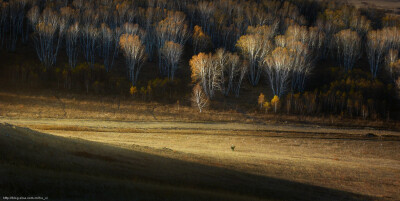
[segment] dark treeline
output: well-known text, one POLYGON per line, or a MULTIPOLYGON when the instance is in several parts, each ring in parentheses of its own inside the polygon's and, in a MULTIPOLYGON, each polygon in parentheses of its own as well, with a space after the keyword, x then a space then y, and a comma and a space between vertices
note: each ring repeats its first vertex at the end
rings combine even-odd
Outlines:
POLYGON ((360 10, 341 1, 283 0, 219 0, 213 1, 193 0, 10 0, 1 2, 0 29, 1 48, 12 53, 20 48, 32 47, 41 65, 28 63, 3 69, 10 77, 30 83, 57 80, 58 86, 67 89, 82 89, 87 92, 140 94, 145 99, 181 95, 189 80, 193 86, 192 101, 201 110, 218 97, 240 97, 241 86, 266 86, 271 95, 257 94, 260 110, 301 114, 336 114, 369 118, 383 118, 388 117, 396 99, 396 88, 400 87, 399 68, 400 20, 398 16, 371 9, 360 10), (150 63, 158 66, 158 78, 154 80, 145 80, 141 73, 150 63), (122 69, 117 64, 126 61, 122 69), (182 73, 186 69, 192 75, 182 73), (60 62, 59 57, 67 58, 60 62), (193 55, 188 64, 186 60, 193 55))

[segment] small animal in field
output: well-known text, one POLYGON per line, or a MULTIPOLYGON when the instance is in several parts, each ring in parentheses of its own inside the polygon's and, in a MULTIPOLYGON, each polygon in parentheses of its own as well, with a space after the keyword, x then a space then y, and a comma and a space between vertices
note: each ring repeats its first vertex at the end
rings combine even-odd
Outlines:
POLYGON ((231 145, 231 150, 234 151, 235 150, 235 146, 233 145, 231 145))

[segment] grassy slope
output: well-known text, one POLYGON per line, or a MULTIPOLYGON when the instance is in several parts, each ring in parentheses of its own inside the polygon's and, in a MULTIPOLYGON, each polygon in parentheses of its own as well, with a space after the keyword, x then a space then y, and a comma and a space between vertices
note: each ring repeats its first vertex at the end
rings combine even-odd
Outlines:
POLYGON ((276 200, 368 200, 373 198, 350 193, 261 175, 247 173, 228 168, 186 161, 170 149, 162 152, 164 154, 155 154, 153 148, 143 149, 139 147, 123 148, 111 143, 104 144, 68 137, 59 137, 33 131, 29 129, 1 124, 0 129, 0 170, 2 177, 0 181, 0 195, 28 196, 49 196, 50 199, 85 200, 112 199, 121 200, 125 199, 136 200, 256 200, 255 197, 276 200))

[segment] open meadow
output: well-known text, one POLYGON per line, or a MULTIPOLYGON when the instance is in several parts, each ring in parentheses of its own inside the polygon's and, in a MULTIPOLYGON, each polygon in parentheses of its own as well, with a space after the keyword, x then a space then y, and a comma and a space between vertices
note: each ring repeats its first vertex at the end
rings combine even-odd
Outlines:
MULTIPOLYGON (((231 120, 222 121, 224 115, 214 111, 215 116, 222 116, 220 121, 216 120, 210 121, 198 119, 189 123, 190 117, 169 117, 157 112, 154 119, 151 109, 143 106, 143 111, 116 110, 114 118, 104 116, 95 118, 96 112, 89 107, 74 107, 74 114, 84 114, 81 118, 68 116, 75 102, 67 98, 61 99, 67 103, 63 108, 57 99, 45 96, 39 97, 29 97, 30 105, 16 93, 13 100, 11 93, 2 93, 1 98, 0 155, 2 180, 0 182, 0 195, 24 195, 48 196, 50 200, 97 200, 101 199, 130 200, 400 200, 400 133, 394 130, 355 127, 351 128, 340 128, 331 126, 295 123, 291 124, 273 121, 240 121, 244 116, 240 113, 230 113, 231 120), (41 116, 41 111, 47 111, 48 116, 41 116), (57 103, 61 109, 57 110, 57 103), (34 103, 38 99, 42 101, 34 103)), ((182 106, 180 110, 190 112, 191 108, 182 106)))
POLYGON ((399 0, 347 0, 347 2, 359 8, 375 8, 385 10, 395 14, 399 14, 400 12, 399 0))

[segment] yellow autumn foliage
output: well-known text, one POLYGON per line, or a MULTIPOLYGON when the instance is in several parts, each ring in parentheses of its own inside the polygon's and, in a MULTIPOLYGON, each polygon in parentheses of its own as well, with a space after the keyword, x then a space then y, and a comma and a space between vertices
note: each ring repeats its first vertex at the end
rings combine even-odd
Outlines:
POLYGON ((260 93, 258 100, 258 104, 260 105, 260 110, 262 108, 265 101, 265 97, 263 93, 260 93))
POLYGON ((275 106, 274 107, 274 111, 276 114, 280 100, 278 96, 276 94, 271 101, 271 105, 275 106))
POLYGON ((137 93, 137 89, 136 86, 131 86, 130 91, 130 93, 132 96, 136 94, 137 93))

